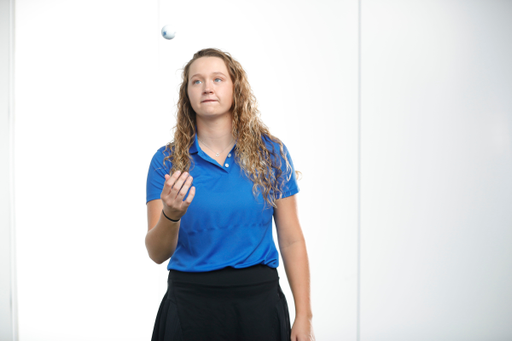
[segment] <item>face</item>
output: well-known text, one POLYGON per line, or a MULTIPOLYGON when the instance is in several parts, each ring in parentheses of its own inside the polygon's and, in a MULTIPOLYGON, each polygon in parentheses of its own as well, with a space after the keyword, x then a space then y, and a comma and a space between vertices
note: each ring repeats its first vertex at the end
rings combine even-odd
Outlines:
POLYGON ((226 66, 222 59, 215 57, 201 57, 193 62, 190 66, 189 71, 189 79, 187 91, 192 106, 198 118, 208 119, 224 115, 231 115, 230 111, 233 101, 233 85, 226 66))

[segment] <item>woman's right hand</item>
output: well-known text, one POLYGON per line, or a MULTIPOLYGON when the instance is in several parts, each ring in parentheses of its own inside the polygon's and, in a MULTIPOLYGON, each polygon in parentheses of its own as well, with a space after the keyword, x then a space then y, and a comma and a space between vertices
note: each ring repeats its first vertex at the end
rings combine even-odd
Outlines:
POLYGON ((195 187, 191 187, 193 178, 185 171, 182 175, 180 171, 176 171, 172 176, 166 174, 164 187, 161 194, 161 198, 163 205, 163 209, 166 216, 174 220, 178 220, 185 214, 195 195, 195 187), (190 191, 185 201, 183 199, 190 187, 190 191))

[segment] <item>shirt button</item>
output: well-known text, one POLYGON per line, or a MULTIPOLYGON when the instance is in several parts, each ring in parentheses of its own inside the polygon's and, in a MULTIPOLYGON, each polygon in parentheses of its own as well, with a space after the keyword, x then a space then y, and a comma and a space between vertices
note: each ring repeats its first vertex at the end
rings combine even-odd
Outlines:
POLYGON ((226 156, 231 157, 231 154, 230 153, 226 156))
POLYGON ((227 163, 226 162, 225 167, 229 167, 229 164, 227 163))

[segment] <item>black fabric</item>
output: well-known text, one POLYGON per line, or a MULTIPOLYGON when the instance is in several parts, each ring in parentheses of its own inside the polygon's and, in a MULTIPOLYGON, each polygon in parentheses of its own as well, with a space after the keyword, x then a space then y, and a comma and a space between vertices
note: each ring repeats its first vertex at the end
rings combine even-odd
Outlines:
POLYGON ((161 303, 154 327, 152 341, 263 341, 290 341, 290 324, 289 313, 286 299, 279 285, 279 278, 275 269, 262 265, 252 267, 243 269, 228 268, 204 273, 187 273, 171 270, 168 279, 168 290, 161 303))

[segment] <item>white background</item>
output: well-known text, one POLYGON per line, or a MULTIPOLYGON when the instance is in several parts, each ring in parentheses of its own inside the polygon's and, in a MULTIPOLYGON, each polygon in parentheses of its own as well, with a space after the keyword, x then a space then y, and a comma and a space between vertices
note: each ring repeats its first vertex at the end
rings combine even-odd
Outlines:
MULTIPOLYGON (((182 68, 195 52, 205 47, 217 47, 232 54, 245 68, 258 101, 264 122, 289 148, 296 168, 303 173, 299 195, 300 215, 310 254, 314 313, 319 340, 340 338, 342 334, 355 336, 356 316, 356 199, 357 159, 357 3, 264 2, 149 1, 20 1, 16 4, 16 202, 20 340, 146 340, 150 338, 158 307, 166 289, 166 264, 156 265, 148 257, 144 243, 146 230, 145 184, 150 160, 158 148, 170 141, 182 68), (161 37, 160 30, 165 23, 176 26, 177 37, 170 42, 161 37)), ((284 270, 281 266, 279 272, 293 318, 294 306, 284 270)))
MULTIPOLYGON (((15 8, 15 212, 20 340, 149 340, 166 283, 166 264, 156 265, 148 258, 144 243, 146 230, 145 183, 150 160, 155 151, 171 139, 181 69, 197 50, 213 46, 231 53, 246 69, 266 125, 288 146, 296 168, 303 173, 299 193, 300 214, 311 262, 314 324, 318 340, 507 340, 512 338, 512 247, 512 103, 509 95, 512 91, 512 1, 362 1, 359 23, 358 1, 269 1, 249 2, 221 1, 18 1, 15 8), (178 34, 169 42, 160 37, 161 26, 173 23, 178 34)), ((280 266, 281 284, 287 295, 293 319, 293 302, 284 271, 280 266)))

